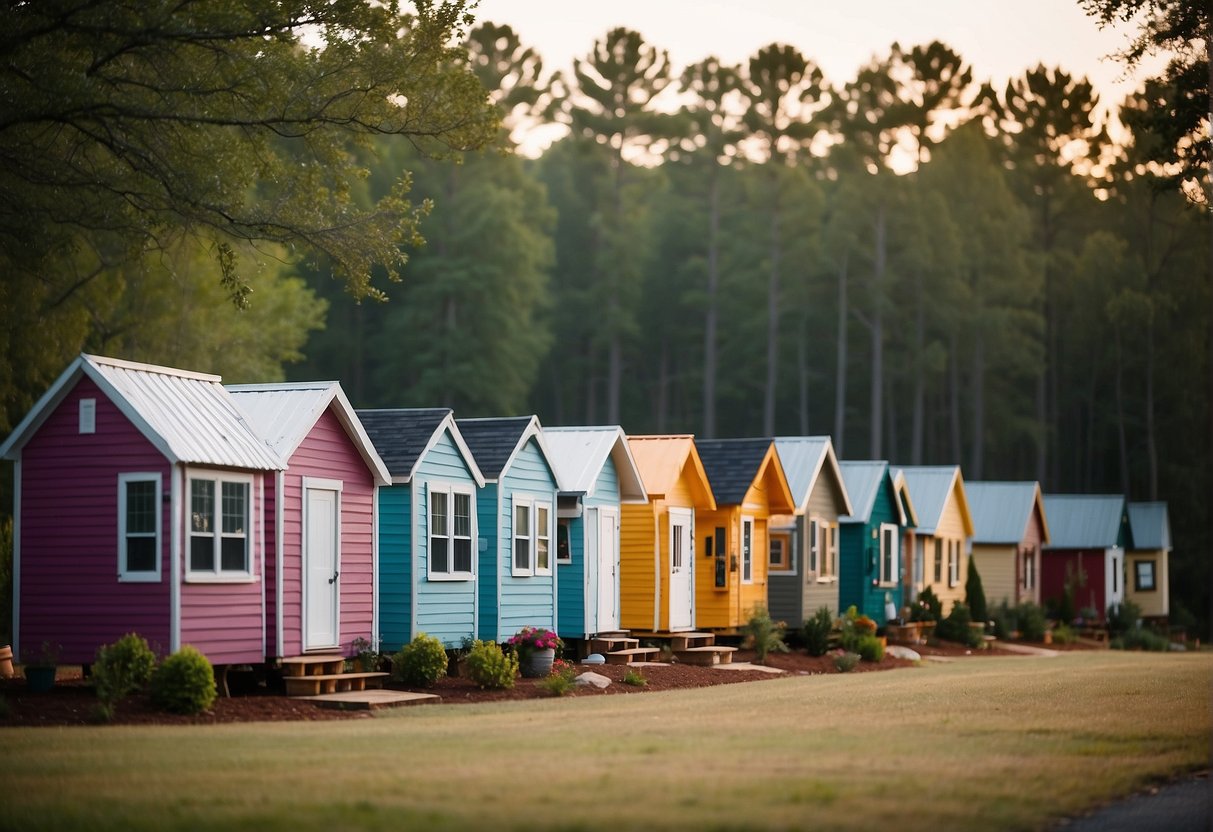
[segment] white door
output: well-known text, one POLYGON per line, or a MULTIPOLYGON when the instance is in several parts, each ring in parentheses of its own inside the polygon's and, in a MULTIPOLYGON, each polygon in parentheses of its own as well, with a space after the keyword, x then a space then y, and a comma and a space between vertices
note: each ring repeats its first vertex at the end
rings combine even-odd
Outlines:
POLYGON ((600 507, 598 511, 597 538, 597 608, 596 632, 606 632, 618 630, 619 626, 617 610, 617 579, 619 554, 617 538, 618 532, 618 516, 616 511, 600 507))
POLYGON ((693 603, 694 593, 692 563, 692 547, 693 515, 689 509, 673 509, 669 510, 670 535, 669 540, 669 560, 670 568, 669 591, 669 628, 672 631, 693 629, 693 603))
POLYGON ((338 595, 339 591, 338 526, 339 493, 335 490, 305 487, 305 531, 303 555, 305 577, 304 598, 304 650, 338 647, 338 595))

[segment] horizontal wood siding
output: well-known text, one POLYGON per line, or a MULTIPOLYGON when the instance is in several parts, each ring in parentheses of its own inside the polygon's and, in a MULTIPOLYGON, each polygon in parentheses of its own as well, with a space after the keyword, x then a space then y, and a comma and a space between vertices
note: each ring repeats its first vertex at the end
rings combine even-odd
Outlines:
POLYGON ((706 568, 695 570, 696 628, 727 628, 735 625, 737 613, 741 572, 739 534, 740 508, 736 506, 727 506, 716 510, 695 512, 695 551, 707 551, 707 538, 714 536, 716 527, 726 528, 726 556, 729 560, 726 575, 726 586, 720 589, 715 586, 715 566, 705 555, 703 562, 706 568), (732 566, 735 561, 738 569, 733 571, 732 566))
POLYGON ((1126 561, 1125 599, 1140 606, 1143 617, 1165 617, 1169 615, 1169 574, 1168 553, 1164 550, 1157 551, 1135 551, 1127 554, 1126 561), (1154 561, 1155 590, 1150 591, 1136 591, 1136 565, 1137 561, 1154 561))
POLYGON ((559 622, 558 633, 562 638, 582 638, 588 633, 584 598, 587 591, 586 556, 589 511, 587 507, 579 517, 570 518, 566 521, 569 531, 570 563, 557 564, 559 622))
POLYGON ((982 586, 987 602, 992 607, 1004 602, 1013 607, 1017 602, 1016 583, 1016 559, 1020 556, 1018 547, 1013 544, 975 544, 972 551, 973 562, 981 578, 982 586))
POLYGON ((852 523, 840 524, 839 609, 844 611, 854 604, 859 612, 879 622, 885 622, 885 595, 899 611, 905 602, 904 586, 912 565, 912 553, 906 544, 906 535, 902 533, 893 489, 887 477, 882 477, 867 524, 852 523), (899 550, 897 561, 898 579, 892 587, 881 586, 874 582, 879 580, 880 526, 886 523, 897 525, 899 550))
POLYGON ((372 639, 373 589, 373 475, 330 407, 322 416, 291 457, 286 474, 285 533, 284 561, 290 566, 284 569, 285 652, 289 655, 301 650, 302 640, 302 481, 305 476, 342 481, 340 528, 341 550, 339 554, 340 588, 339 646, 344 652, 353 653, 350 642, 359 637, 372 639))
POLYGON ((60 645, 62 662, 92 662, 96 648, 132 631, 140 634, 161 654, 170 648, 170 503, 161 502, 161 579, 155 583, 119 583, 118 578, 118 474, 136 472, 160 473, 163 493, 171 489, 170 464, 90 379, 82 378, 23 448, 21 460, 20 553, 21 586, 19 631, 22 659, 35 657, 44 641, 60 645), (79 435, 79 402, 83 397, 96 400, 96 432, 79 435))
POLYGON ((1041 592, 1044 603, 1056 605, 1063 596, 1067 566, 1076 574, 1080 568, 1085 575, 1085 583, 1078 589, 1074 601, 1075 612, 1091 606, 1102 618, 1106 611, 1105 589, 1106 577, 1106 551, 1102 549, 1063 549, 1045 551, 1042 556, 1041 581, 1041 592))
POLYGON ((968 569, 968 562, 965 530, 956 488, 950 494, 943 510, 940 522, 935 533, 936 538, 942 540, 952 540, 959 543, 960 562, 958 572, 958 579, 955 585, 950 585, 949 575, 946 559, 942 582, 936 584, 931 582, 934 576, 931 568, 927 570, 928 581, 941 601, 944 614, 949 614, 952 607, 956 602, 963 602, 968 569))
MULTIPOLYGON (((509 498, 503 501, 499 521, 500 534, 498 544, 503 555, 499 575, 501 586, 501 600, 497 623, 499 638, 508 639, 524 626, 536 626, 556 629, 555 575, 534 575, 515 578, 512 574, 512 557, 506 557, 513 532, 513 497, 522 496, 549 504, 553 519, 556 511, 556 481, 535 440, 531 438, 518 454, 503 478, 503 493, 509 498)), ((552 557, 554 565, 555 552, 553 548, 552 557)))
POLYGON ((621 628, 644 631, 654 627, 655 557, 664 565, 664 539, 659 543, 655 533, 657 512, 665 516, 666 504, 664 500, 656 500, 646 505, 625 504, 621 506, 620 596, 621 628))
POLYGON ((264 488, 264 502, 259 517, 262 523, 262 540, 264 541, 265 565, 262 584, 265 609, 265 651, 267 656, 277 656, 282 654, 277 641, 277 629, 276 620, 277 610, 276 515, 277 500, 276 491, 276 473, 267 471, 262 477, 264 488))
POLYGON ((396 484, 380 488, 379 525, 380 568, 379 595, 382 650, 395 651, 410 640, 412 620, 411 601, 411 486, 407 484, 396 484))
POLYGON ((412 567, 419 577, 418 586, 416 633, 423 632, 440 640, 449 647, 458 647, 464 639, 473 637, 477 598, 476 580, 446 581, 429 581, 429 483, 437 483, 471 487, 473 497, 473 514, 476 515, 480 496, 467 464, 448 431, 444 432, 421 462, 415 474, 417 515, 415 519, 417 530, 417 549, 412 558, 412 567))
MULTIPOLYGON (((1017 589, 1017 600, 1041 604, 1041 594, 1040 574, 1041 564, 1040 560, 1044 537, 1042 520, 1039 507, 1034 505, 1021 546, 1021 553, 1024 547, 1028 547, 1035 562, 1035 570, 1036 580, 1034 586, 1024 590, 1021 585, 1017 589)), ((1022 565, 1016 572, 1016 581, 1022 583, 1022 565)))
MULTIPOLYGON (((560 623, 559 634, 567 638, 581 638, 599 631, 595 605, 598 591, 598 508, 618 508, 620 504, 618 478, 614 461, 608 456, 596 479, 592 496, 586 498, 583 516, 572 520, 570 542, 572 564, 558 567, 558 606, 560 623), (588 597, 590 606, 585 603, 588 597)), ((618 615, 619 603, 616 596, 615 608, 618 615)))
MULTIPOLYGON (((508 567, 508 560, 501 558, 501 533, 498 509, 500 486, 496 483, 488 483, 477 496, 478 537, 477 572, 478 618, 477 639, 498 642, 498 603, 499 569, 508 567), (499 559, 503 560, 503 565, 499 567, 499 559)), ((508 506, 503 506, 503 511, 508 510, 508 506)))

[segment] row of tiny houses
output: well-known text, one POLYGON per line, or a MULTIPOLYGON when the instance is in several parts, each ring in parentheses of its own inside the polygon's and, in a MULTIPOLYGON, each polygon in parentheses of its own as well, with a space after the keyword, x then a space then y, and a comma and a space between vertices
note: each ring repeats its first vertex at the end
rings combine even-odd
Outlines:
POLYGON ((576 641, 625 629, 637 634, 735 633, 761 604, 794 627, 823 606, 836 613, 853 605, 877 621, 895 617, 928 587, 949 607, 962 598, 970 561, 981 571, 990 602, 1052 601, 1068 591, 1076 607, 1098 611, 1129 598, 1149 617, 1166 618, 1170 534, 1165 503, 1128 503, 1121 497, 1042 495, 1037 483, 965 483, 958 466, 896 468, 883 461, 838 461, 828 437, 698 440, 689 435, 626 436, 620 427, 543 428, 535 416, 457 420, 449 409, 353 410, 337 382, 224 386, 216 376, 84 355, 69 366, 3 444, 0 455, 15 462, 14 646, 58 643, 66 662, 90 662, 97 647, 135 630, 164 652, 192 643, 217 664, 250 664, 315 652, 354 653, 356 641, 393 651, 425 631, 452 647, 472 638, 503 642, 524 626, 549 627, 576 641))

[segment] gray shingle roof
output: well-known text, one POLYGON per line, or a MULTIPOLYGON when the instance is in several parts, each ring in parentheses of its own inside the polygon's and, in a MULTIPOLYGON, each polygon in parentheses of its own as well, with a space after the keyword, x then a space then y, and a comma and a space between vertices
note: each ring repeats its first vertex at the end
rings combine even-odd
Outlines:
POLYGON ((772 439, 727 439, 705 440, 696 439, 695 444, 718 505, 738 504, 743 502, 746 493, 753 484, 763 460, 772 443, 772 439))
POLYGON ((458 419, 456 423, 485 479, 492 480, 499 478, 503 470, 512 457, 522 438, 535 420, 533 416, 471 419, 458 419))
POLYGON ((418 408, 414 409, 378 409, 358 410, 357 414, 370 438, 394 479, 405 479, 411 477, 414 467, 435 433, 452 411, 447 408, 418 408))
POLYGON ((1046 516, 1050 525, 1051 542, 1043 548, 1051 549, 1111 548, 1123 542, 1120 535, 1122 518, 1125 512, 1125 499, 1118 495, 1065 495, 1045 494, 1044 499, 1046 516))

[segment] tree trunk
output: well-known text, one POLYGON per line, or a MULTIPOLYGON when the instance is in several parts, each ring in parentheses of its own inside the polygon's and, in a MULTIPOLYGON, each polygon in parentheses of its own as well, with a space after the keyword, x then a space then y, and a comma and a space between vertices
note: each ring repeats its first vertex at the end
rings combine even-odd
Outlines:
MULTIPOLYGON (((622 336, 620 331, 621 301, 620 273, 617 268, 608 268, 610 292, 608 303, 608 325, 610 329, 608 357, 607 424, 616 425, 620 423, 620 407, 623 367, 623 357, 622 336)), ((623 193, 625 164, 622 155, 622 141, 616 149, 614 161, 615 170, 614 187, 614 233, 608 242, 608 247, 614 248, 621 243, 623 223, 623 193)))
POLYGON ((806 303, 801 313, 797 353, 797 362, 799 389, 798 393, 799 417, 799 428, 801 437, 809 435, 809 387, 808 346, 808 308, 806 303))
POLYGON ((951 452, 950 458, 954 462, 958 462, 962 456, 960 401, 960 379, 958 349, 958 338, 954 328, 950 336, 949 377, 950 442, 951 452))
POLYGON ((914 348, 914 382, 912 408, 911 465, 923 465, 925 405, 925 374, 924 361, 925 339, 925 303, 921 272, 915 272, 915 300, 916 306, 914 348))
POLYGON ((873 281, 873 309, 871 333, 872 365, 872 376, 870 380, 871 401, 869 453, 872 459, 882 459, 881 439, 883 431, 883 292, 886 261, 885 220, 885 211, 882 203, 878 208, 875 226, 875 257, 873 281))
POLYGON ((848 270, 849 252, 844 252, 838 273, 838 300, 835 399, 834 414, 834 433, 833 437, 836 455, 841 459, 844 455, 845 416, 846 406, 847 376, 847 366, 848 294, 848 270))
POLYGON ((763 436, 775 436, 775 410, 776 388, 778 377, 779 310, 781 242, 780 237, 780 211, 777 173, 772 177, 773 193, 770 233, 770 268, 767 311, 768 322, 767 341, 767 361, 763 411, 763 436))
POLYGON ((971 378, 973 400, 972 407, 972 438, 970 470, 966 473, 974 480, 982 480, 984 473, 984 406, 984 338, 979 316, 978 324, 975 328, 972 356, 971 378))
POLYGON ((1123 363, 1121 334, 1118 328, 1115 334, 1115 393, 1117 416, 1117 427, 1118 447, 1120 462, 1120 472, 1121 492, 1127 499, 1130 495, 1130 476, 1128 448, 1126 431, 1123 383, 1123 363))
POLYGON ((657 432, 663 434, 667 432, 669 401, 669 348, 667 339, 662 337, 659 365, 658 385, 656 400, 656 412, 655 416, 657 432))
POLYGON ((705 315, 704 344, 702 435, 706 438, 715 438, 717 429, 716 398, 717 376, 717 331, 718 319, 717 298, 719 278, 718 252, 719 240, 719 182, 718 169, 714 169, 711 177, 709 196, 709 232, 707 266, 707 307, 705 315))

